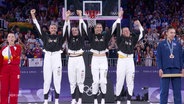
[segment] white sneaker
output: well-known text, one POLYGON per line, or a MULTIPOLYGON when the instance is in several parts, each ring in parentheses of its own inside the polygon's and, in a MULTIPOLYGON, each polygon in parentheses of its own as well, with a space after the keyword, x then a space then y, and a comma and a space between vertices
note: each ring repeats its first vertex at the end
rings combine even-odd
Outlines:
POLYGON ((121 101, 117 101, 117 104, 121 104, 121 101))
POLYGON ((94 104, 98 104, 98 100, 96 99, 94 99, 94 104))
POLYGON ((127 100, 127 104, 131 104, 131 101, 129 100, 127 100))
POLYGON ((59 104, 59 99, 55 99, 55 104, 59 104))
POLYGON ((59 102, 55 102, 55 104, 59 104, 59 102))
POLYGON ((48 100, 44 100, 44 103, 42 104, 48 104, 48 100))
POLYGON ((105 98, 101 99, 101 104, 105 104, 105 99, 103 99, 105 98))
POLYGON ((75 99, 72 99, 71 104, 76 104, 77 103, 75 99))
POLYGON ((82 100, 83 99, 79 98, 77 104, 82 104, 82 100))

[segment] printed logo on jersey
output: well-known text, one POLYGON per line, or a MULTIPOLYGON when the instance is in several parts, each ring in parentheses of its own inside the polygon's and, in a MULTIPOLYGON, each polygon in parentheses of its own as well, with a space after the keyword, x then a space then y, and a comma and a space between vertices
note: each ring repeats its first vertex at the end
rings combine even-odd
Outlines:
POLYGON ((132 45, 132 43, 130 39, 129 41, 125 41, 125 44, 128 45, 132 45))
POLYGON ((50 39, 49 37, 48 41, 49 43, 54 42, 56 43, 57 41, 57 39, 50 39))
POLYGON ((104 41, 104 37, 102 36, 99 40, 97 36, 95 36, 95 40, 96 42, 100 42, 104 41))
POLYGON ((77 42, 78 40, 78 38, 73 38, 72 40, 73 42, 77 42))

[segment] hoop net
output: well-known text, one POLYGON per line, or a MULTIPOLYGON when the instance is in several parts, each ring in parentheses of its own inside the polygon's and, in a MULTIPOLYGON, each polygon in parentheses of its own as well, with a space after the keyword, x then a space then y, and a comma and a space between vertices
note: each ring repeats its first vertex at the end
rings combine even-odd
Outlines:
POLYGON ((96 10, 89 10, 85 11, 85 12, 87 16, 88 27, 94 27, 96 24, 96 18, 100 12, 96 10))

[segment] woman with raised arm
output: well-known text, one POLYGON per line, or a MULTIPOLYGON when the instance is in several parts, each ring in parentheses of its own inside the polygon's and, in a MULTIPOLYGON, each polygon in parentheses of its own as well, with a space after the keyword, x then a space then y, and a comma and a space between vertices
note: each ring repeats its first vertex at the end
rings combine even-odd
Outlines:
POLYGON ((136 28, 135 30, 130 32, 129 28, 127 27, 122 28, 122 32, 121 33, 121 29, 120 25, 121 21, 124 11, 122 10, 120 10, 118 14, 119 18, 114 22, 112 29, 112 33, 117 27, 117 31, 116 38, 117 36, 118 54, 117 68, 116 77, 116 88, 117 104, 121 104, 121 102, 120 95, 123 88, 125 78, 126 76, 126 82, 128 90, 127 104, 131 104, 131 98, 133 94, 134 84, 135 68, 133 56, 134 52, 134 48, 137 43, 143 36, 143 28, 140 23, 139 20, 134 21, 134 26, 136 26, 136 28))
POLYGON ((54 84, 55 92, 55 104, 59 104, 59 97, 61 84, 62 72, 62 62, 61 58, 62 48, 61 50, 62 44, 63 44, 65 39, 64 39, 63 35, 59 35, 57 34, 57 30, 58 28, 56 24, 50 24, 49 29, 50 34, 45 33, 41 30, 40 25, 39 25, 35 15, 36 11, 37 10, 33 9, 30 11, 33 21, 33 22, 36 26, 37 30, 38 30, 40 38, 41 38, 44 44, 43 48, 45 53, 43 69, 44 85, 43 84, 44 96, 44 104, 48 104, 48 96, 51 82, 52 76, 53 75, 54 84))
POLYGON ((71 12, 69 11, 66 12, 66 19, 63 28, 63 33, 66 34, 67 38, 68 46, 69 59, 68 60, 68 75, 70 86, 71 93, 72 95, 72 99, 71 104, 82 104, 82 95, 84 91, 84 87, 85 73, 85 65, 83 57, 83 52, 85 52, 81 49, 84 47, 84 40, 87 35, 87 27, 82 18, 82 11, 80 10, 76 10, 77 14, 79 17, 79 27, 71 27, 70 24, 69 16, 71 15, 71 12), (79 98, 77 102, 76 100, 76 89, 78 85, 79 91, 79 98))

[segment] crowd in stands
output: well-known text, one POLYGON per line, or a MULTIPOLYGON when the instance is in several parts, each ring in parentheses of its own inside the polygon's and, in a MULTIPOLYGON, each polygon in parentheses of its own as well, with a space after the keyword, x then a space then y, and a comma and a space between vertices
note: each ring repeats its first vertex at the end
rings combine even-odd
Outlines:
MULTIPOLYGON (((131 22, 136 19, 139 19, 144 28, 144 33, 145 35, 143 39, 136 45, 135 50, 135 61, 136 65, 156 66, 156 57, 155 57, 157 53, 156 49, 159 41, 165 38, 165 31, 168 26, 171 25, 177 30, 176 37, 177 40, 180 41, 184 48, 184 0, 122 0, 121 4, 127 16, 131 17, 131 22)), ((5 22, 1 28, 0 33, 0 42, 1 46, 4 45, 8 31, 14 32, 16 36, 18 44, 21 44, 23 49, 22 54, 22 66, 27 66, 27 62, 26 62, 28 58, 43 58, 42 48, 43 44, 41 40, 38 36, 38 34, 35 29, 29 29, 25 32, 21 32, 19 26, 14 26, 8 29, 8 24, 12 22, 25 22, 32 23, 30 15, 30 9, 34 8, 37 10, 36 14, 39 22, 43 30, 47 32, 48 30, 48 26, 51 22, 58 25, 58 34, 62 36, 62 28, 64 21, 62 18, 62 9, 64 6, 64 0, 5 0, 0 3, 0 20, 5 22)), ((112 37, 111 41, 109 43, 109 47, 110 51, 108 55, 109 58, 118 58, 117 52, 116 37, 112 37)), ((104 32, 110 30, 110 27, 104 27, 104 32)), ((68 44, 62 46, 65 50, 68 44)), ((66 58, 67 54, 66 53, 62 56, 66 58)))

